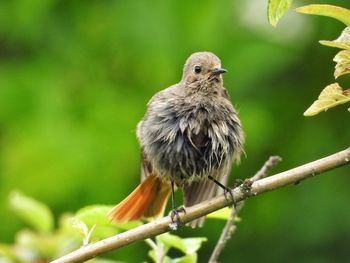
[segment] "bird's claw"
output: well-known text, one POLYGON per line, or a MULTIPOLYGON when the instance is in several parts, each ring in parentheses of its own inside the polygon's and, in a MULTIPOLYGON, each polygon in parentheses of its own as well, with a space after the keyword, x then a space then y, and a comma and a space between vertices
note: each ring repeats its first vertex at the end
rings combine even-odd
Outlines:
POLYGON ((234 208, 236 205, 236 203, 233 192, 233 189, 229 188, 230 187, 225 187, 224 190, 224 194, 226 201, 231 201, 227 198, 227 194, 229 194, 230 195, 233 202, 232 205, 234 208))
POLYGON ((250 193, 252 185, 254 181, 250 179, 245 179, 241 185, 241 188, 244 192, 245 193, 247 194, 250 193))
POLYGON ((180 226, 181 224, 181 219, 179 213, 184 212, 182 213, 186 214, 186 211, 184 207, 179 207, 181 208, 177 208, 172 210, 170 215, 172 223, 173 224, 177 226, 180 226))

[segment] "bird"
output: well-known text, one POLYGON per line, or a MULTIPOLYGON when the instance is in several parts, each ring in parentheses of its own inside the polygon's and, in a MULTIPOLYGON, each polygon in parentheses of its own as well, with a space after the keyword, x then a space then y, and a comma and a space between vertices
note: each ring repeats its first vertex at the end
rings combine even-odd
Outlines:
MULTIPOLYGON (((148 102, 146 113, 138 124, 136 133, 141 149, 141 182, 131 194, 113 208, 108 214, 111 220, 117 222, 123 222, 145 218, 155 218, 163 215, 168 199, 172 195, 172 208, 171 217, 173 221, 176 215, 176 223, 180 220, 178 211, 185 211, 186 208, 209 199, 219 194, 231 190, 226 186, 232 164, 239 161, 244 146, 245 136, 240 120, 227 91, 223 85, 223 74, 228 71, 221 67, 221 61, 214 53, 204 51, 191 54, 184 64, 182 77, 180 82, 156 93, 148 102), (184 207, 177 209, 174 194, 176 189, 182 189, 184 207)), ((204 223, 204 216, 189 223, 190 227, 201 227, 204 223)))

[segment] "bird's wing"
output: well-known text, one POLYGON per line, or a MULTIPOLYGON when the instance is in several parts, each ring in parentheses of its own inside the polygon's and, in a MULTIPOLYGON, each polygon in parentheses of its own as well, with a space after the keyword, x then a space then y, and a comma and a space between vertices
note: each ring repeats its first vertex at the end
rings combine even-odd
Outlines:
POLYGON ((140 172, 141 178, 141 182, 143 182, 152 172, 153 171, 151 163, 146 159, 145 155, 141 149, 141 174, 140 172))

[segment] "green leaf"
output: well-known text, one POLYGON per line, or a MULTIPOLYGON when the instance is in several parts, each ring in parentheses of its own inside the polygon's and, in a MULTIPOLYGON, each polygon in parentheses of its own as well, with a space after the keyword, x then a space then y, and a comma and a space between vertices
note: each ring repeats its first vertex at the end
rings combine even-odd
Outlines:
POLYGON ((184 253, 186 253, 186 248, 181 238, 175 235, 169 234, 170 233, 165 233, 161 235, 159 235, 156 237, 157 243, 160 242, 166 246, 168 248, 175 248, 183 252, 184 253))
POLYGON ((335 67, 335 71, 334 74, 335 78, 337 78, 342 75, 350 73, 350 50, 342 50, 335 56, 333 60, 337 63, 335 67))
POLYGON ((40 232, 47 233, 53 230, 54 222, 53 216, 50 210, 46 205, 23 194, 18 191, 13 191, 9 196, 9 202, 10 206, 20 218, 40 232))
POLYGON ((160 242, 164 244, 168 249, 171 248, 175 248, 181 251, 185 254, 190 254, 195 252, 201 247, 202 243, 207 241, 207 238, 200 237, 192 238, 181 238, 175 235, 169 234, 170 233, 166 233, 156 237, 157 242, 160 242))
POLYGON ((24 261, 22 262, 34 262, 41 258, 53 258, 57 251, 57 247, 59 244, 59 242, 54 235, 49 235, 45 234, 43 235, 27 229, 19 231, 16 235, 16 247, 21 248, 16 251, 16 255, 24 261))
POLYGON ((113 208, 113 206, 101 205, 91 205, 81 209, 76 213, 75 217, 85 223, 89 230, 96 224, 95 230, 91 234, 91 240, 99 240, 118 233, 122 231, 128 230, 136 227, 142 224, 140 221, 135 221, 124 223, 115 223, 110 220, 107 215, 109 211, 113 208))
POLYGON ((350 10, 345 8, 340 7, 331 5, 319 4, 310 4, 312 5, 308 5, 300 7, 296 9, 297 12, 306 14, 317 15, 326 16, 334 18, 342 22, 348 26, 350 26, 350 10))
POLYGON ((269 0, 268 3, 268 20, 271 25, 275 27, 276 27, 277 24, 279 20, 285 13, 289 8, 291 5, 293 0, 269 0))
POLYGON ((189 254, 182 257, 181 258, 177 258, 171 261, 173 263, 196 263, 197 261, 197 254, 195 253, 191 254, 189 254))
POLYGON ((321 111, 325 111, 329 109, 338 105, 343 104, 349 101, 350 101, 350 90, 344 90, 337 84, 339 83, 334 83, 329 85, 320 93, 318 100, 317 100, 304 112, 304 116, 313 116, 321 112, 321 111))
POLYGON ((95 258, 86 262, 89 263, 126 263, 123 261, 118 261, 107 259, 99 258, 95 258))
POLYGON ((339 48, 342 49, 350 49, 350 27, 346 27, 342 32, 342 33, 337 39, 332 41, 324 40, 319 41, 322 45, 339 48))
POLYGON ((207 238, 203 237, 196 237, 192 238, 186 238, 182 239, 184 244, 186 248, 186 254, 191 254, 197 251, 198 251, 202 244, 202 243, 207 241, 207 238))

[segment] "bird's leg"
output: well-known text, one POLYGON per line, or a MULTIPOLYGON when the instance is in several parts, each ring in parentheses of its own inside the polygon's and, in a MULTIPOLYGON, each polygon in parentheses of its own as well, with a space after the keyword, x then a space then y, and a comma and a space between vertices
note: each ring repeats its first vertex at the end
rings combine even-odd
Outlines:
POLYGON ((171 181, 171 187, 172 193, 171 198, 172 196, 172 209, 170 217, 171 217, 172 222, 178 226, 182 225, 181 224, 180 215, 179 217, 179 212, 184 212, 186 215, 186 211, 184 207, 178 208, 176 208, 175 196, 174 185, 174 181, 171 181), (176 217, 176 219, 173 218, 176 217))
POLYGON ((224 185, 211 176, 208 176, 208 180, 209 179, 219 186, 221 188, 224 190, 224 194, 227 201, 228 200, 227 197, 227 193, 229 193, 233 201, 233 205, 235 208, 236 202, 233 194, 233 190, 230 188, 224 185))

